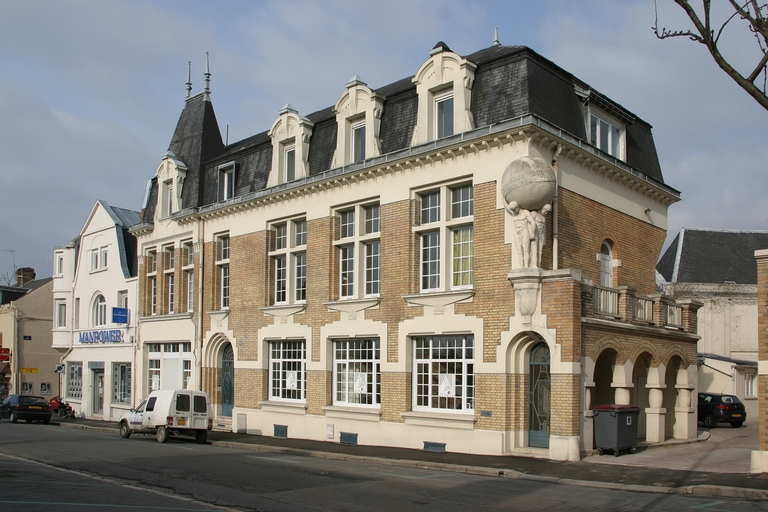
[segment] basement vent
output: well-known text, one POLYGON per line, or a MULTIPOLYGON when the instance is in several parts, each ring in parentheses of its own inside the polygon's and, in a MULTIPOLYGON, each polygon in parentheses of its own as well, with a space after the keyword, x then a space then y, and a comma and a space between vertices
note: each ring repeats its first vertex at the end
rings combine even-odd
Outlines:
POLYGON ((281 438, 287 438, 287 434, 288 426, 284 425, 280 425, 274 424, 274 437, 281 438))
POLYGON ((424 451, 441 452, 446 452, 446 443, 440 443, 424 441, 424 451))
POLYGON ((358 434, 354 433, 340 432, 340 443, 343 444, 353 445, 357 445, 358 434))

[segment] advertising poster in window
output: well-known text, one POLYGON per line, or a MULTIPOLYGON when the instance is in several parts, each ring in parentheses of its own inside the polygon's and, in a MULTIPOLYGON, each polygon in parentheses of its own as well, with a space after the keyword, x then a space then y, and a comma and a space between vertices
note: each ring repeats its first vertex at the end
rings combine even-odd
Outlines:
POLYGON ((455 375, 451 374, 447 374, 440 377, 440 383, 438 392, 440 397, 451 398, 455 398, 455 375))

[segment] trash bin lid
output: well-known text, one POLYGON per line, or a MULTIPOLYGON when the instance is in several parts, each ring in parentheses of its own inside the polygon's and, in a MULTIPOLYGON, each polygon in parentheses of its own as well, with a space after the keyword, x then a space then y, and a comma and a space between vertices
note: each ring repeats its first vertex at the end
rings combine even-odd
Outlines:
POLYGON ((613 411, 630 412, 639 411, 639 408, 637 406, 620 404, 601 404, 593 406, 592 410, 602 410, 613 411))

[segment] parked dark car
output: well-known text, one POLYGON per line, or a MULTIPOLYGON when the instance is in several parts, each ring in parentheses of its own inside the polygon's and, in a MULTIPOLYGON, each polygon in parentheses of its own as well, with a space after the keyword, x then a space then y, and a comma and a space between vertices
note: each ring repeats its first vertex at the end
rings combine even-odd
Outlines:
POLYGON ((697 418, 708 428, 715 427, 717 423, 730 423, 732 427, 737 428, 743 424, 747 416, 744 405, 737 397, 732 395, 705 393, 698 393, 698 407, 697 418))
POLYGON ((50 424, 52 413, 51 406, 45 398, 37 396, 21 395, 13 394, 6 397, 0 404, 0 418, 10 419, 11 423, 16 423, 20 419, 26 420, 27 423, 37 420, 41 421, 46 424, 50 424))

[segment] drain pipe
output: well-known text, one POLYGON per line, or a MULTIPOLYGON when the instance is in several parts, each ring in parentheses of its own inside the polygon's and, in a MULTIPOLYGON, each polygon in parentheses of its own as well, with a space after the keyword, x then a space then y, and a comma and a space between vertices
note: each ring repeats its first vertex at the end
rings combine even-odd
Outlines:
POLYGON ((553 248, 553 257, 552 264, 553 270, 559 269, 559 260, 558 255, 559 251, 558 244, 558 192, 560 181, 560 177, 558 161, 559 156, 563 148, 562 144, 558 143, 552 159, 552 166, 555 172, 556 180, 556 184, 555 195, 552 204, 552 224, 553 240, 552 244, 553 248))

